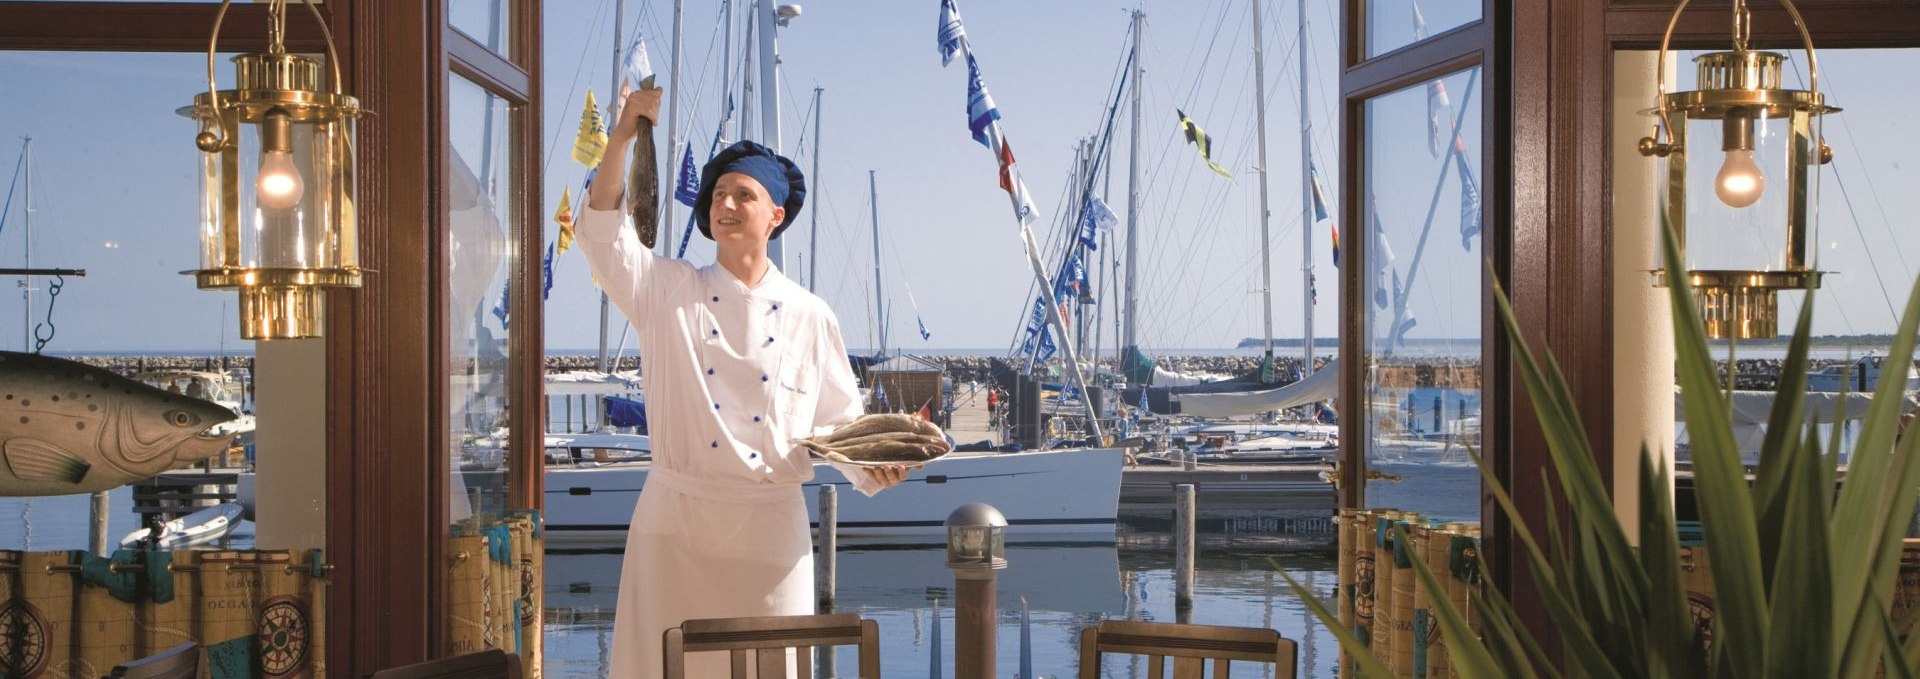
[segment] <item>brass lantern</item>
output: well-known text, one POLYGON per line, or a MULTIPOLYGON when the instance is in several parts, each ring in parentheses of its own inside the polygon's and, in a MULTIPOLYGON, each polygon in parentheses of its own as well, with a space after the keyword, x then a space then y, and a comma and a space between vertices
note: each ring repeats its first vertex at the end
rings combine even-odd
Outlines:
MULTIPOLYGON (((1660 47, 1657 106, 1649 112, 1655 119, 1653 134, 1639 141, 1641 155, 1663 158, 1667 172, 1661 191, 1662 210, 1687 250, 1687 274, 1709 338, 1770 338, 1778 335, 1778 291, 1818 289, 1823 272, 1813 269, 1819 167, 1833 158, 1821 134, 1822 116, 1840 110, 1826 105, 1818 87, 1817 61, 1807 29, 1791 0, 1781 0, 1805 43, 1808 91, 1783 87, 1784 54, 1747 48, 1751 19, 1746 0, 1733 0, 1732 50, 1697 56, 1698 90, 1666 92, 1666 66, 1672 32, 1688 2, 1680 1, 1660 47), (1688 155, 1701 155, 1699 163, 1689 163, 1688 155)), ((1665 285, 1667 271, 1656 271, 1656 285, 1665 285)))
POLYGON ((283 43, 287 0, 270 2, 271 32, 268 52, 235 56, 235 88, 215 92, 214 63, 220 26, 231 0, 224 1, 217 15, 207 57, 208 92, 180 111, 199 124, 201 269, 190 271, 200 289, 239 289, 240 334, 247 339, 313 338, 323 333, 324 288, 358 288, 361 283, 357 240, 354 124, 361 111, 356 98, 343 94, 339 60, 324 19, 309 1, 302 0, 321 27, 332 72, 331 88, 322 91, 320 64, 313 58, 286 53, 283 43))

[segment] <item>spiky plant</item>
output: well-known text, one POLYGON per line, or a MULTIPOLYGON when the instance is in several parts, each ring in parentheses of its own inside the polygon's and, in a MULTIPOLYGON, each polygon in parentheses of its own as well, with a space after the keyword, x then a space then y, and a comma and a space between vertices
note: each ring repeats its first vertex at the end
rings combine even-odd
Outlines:
MULTIPOLYGON (((1542 517, 1546 545, 1483 461, 1482 476, 1511 524, 1559 643, 1559 662, 1553 662, 1499 591, 1488 586, 1474 596, 1484 621, 1484 635, 1476 640, 1463 615, 1442 595, 1430 599, 1452 665, 1463 679, 1524 677, 1867 679, 1877 676, 1912 679, 1920 669, 1920 636, 1890 615, 1903 541, 1920 482, 1920 435, 1896 443, 1905 373, 1881 380, 1858 434, 1842 488, 1836 489, 1838 428, 1825 449, 1803 413, 1813 296, 1801 307, 1772 408, 1755 480, 1749 484, 1691 289, 1684 276, 1671 276, 1670 292, 1680 391, 1690 438, 1699 510, 1717 606, 1710 645, 1701 644, 1689 619, 1683 580, 1668 474, 1642 445, 1639 548, 1632 547, 1611 503, 1566 382, 1550 353, 1542 363, 1524 342, 1504 290, 1496 288, 1498 308, 1553 461, 1550 486, 1572 511, 1542 517)), ((1312 593, 1288 576, 1289 583, 1339 639, 1365 678, 1392 676, 1312 593)), ((1916 281, 1884 365, 1911 366, 1920 314, 1920 281, 1916 281)), ((1662 248, 1671 272, 1685 259, 1670 227, 1662 248)), ((1420 559, 1412 560, 1420 587, 1441 592, 1435 576, 1420 559)))

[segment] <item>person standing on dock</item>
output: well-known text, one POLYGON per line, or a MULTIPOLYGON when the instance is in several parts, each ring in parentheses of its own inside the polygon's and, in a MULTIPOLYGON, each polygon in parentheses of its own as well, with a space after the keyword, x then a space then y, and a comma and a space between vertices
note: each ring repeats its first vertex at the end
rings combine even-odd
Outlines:
MULTIPOLYGON (((645 361, 644 386, 652 412, 653 460, 628 531, 617 606, 610 677, 660 677, 663 632, 688 619, 813 614, 813 551, 802 484, 813 477, 812 461, 792 440, 828 432, 864 414, 835 313, 825 302, 783 275, 766 257, 767 246, 798 214, 807 192, 803 176, 791 161, 756 143, 742 141, 721 151, 703 168, 694 213, 701 234, 717 242, 717 264, 702 267, 655 255, 622 218, 655 219, 654 205, 626 206, 626 154, 640 128, 657 117, 662 91, 652 87, 632 93, 622 106, 579 219, 578 236, 597 282, 637 330, 645 361)), ((856 490, 869 495, 904 481, 910 468, 842 467, 856 490)), ((723 653, 688 656, 688 677, 726 677, 729 660, 723 653)))

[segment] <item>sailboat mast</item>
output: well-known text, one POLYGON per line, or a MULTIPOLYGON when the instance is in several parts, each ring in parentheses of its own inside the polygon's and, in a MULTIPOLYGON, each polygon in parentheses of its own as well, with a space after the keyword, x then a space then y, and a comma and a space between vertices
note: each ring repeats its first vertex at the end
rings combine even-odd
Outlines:
MULTIPOLYGON (((24 225, 25 243, 25 262, 23 268, 32 270, 32 243, 34 206, 33 199, 33 186, 32 137, 25 137, 24 145, 25 163, 25 220, 24 225)), ((23 339, 22 352, 32 352, 32 309, 31 294, 33 290, 31 273, 23 276, 20 282, 23 300, 23 339)))
MULTIPOLYGON (((624 0, 615 0, 615 8, 614 35, 612 53, 611 85, 609 91, 609 101, 617 100, 622 70, 622 29, 624 22, 624 0)), ((596 367, 597 372, 605 373, 609 371, 607 331, 609 322, 609 297, 603 290, 600 297, 598 344, 596 367)), ((610 106, 610 110, 619 106, 616 101, 610 106)))
POLYGON ((1262 380, 1273 375, 1266 369, 1272 365, 1273 354, 1272 287, 1271 269, 1270 222, 1264 80, 1263 38, 1260 0, 1251 0, 1255 84, 1260 208, 1261 258, 1261 283, 1264 330, 1264 356, 1262 367, 1262 380))
POLYGON ((809 206, 811 227, 809 239, 810 250, 808 258, 813 268, 807 272, 807 287, 810 292, 815 289, 819 264, 817 245, 818 241, 818 215, 821 180, 819 169, 819 161, 821 126, 821 116, 823 108, 823 88, 816 86, 814 90, 814 130, 812 156, 812 171, 808 177, 811 184, 809 188, 815 197, 809 206))
MULTIPOLYGON (((780 109, 779 56, 777 40, 779 21, 775 0, 759 0, 754 13, 759 33, 757 64, 759 68, 761 103, 760 113, 763 129, 761 143, 779 153, 784 153, 780 109)), ((785 269, 785 238, 773 238, 768 247, 768 258, 774 267, 785 269)))
POLYGON ((1137 9, 1132 13, 1133 47, 1132 60, 1135 68, 1131 107, 1132 124, 1129 161, 1128 206, 1126 269, 1123 309, 1124 320, 1123 341, 1118 349, 1122 352, 1131 351, 1137 344, 1136 299, 1138 218, 1140 206, 1139 192, 1142 112, 1141 93, 1144 83, 1142 40, 1145 12, 1137 9))
POLYGON ((1314 373, 1315 335, 1314 331, 1315 283, 1313 269, 1313 226, 1316 222, 1311 154, 1312 123, 1309 113, 1307 53, 1308 43, 1306 0, 1299 0, 1297 48, 1299 67, 1301 156, 1303 284, 1303 335, 1304 357, 1301 376, 1314 373))
POLYGON ((881 355, 887 354, 887 336, 886 309, 882 283, 880 234, 878 226, 877 183, 874 170, 870 170, 870 199, 872 207, 872 229, 874 249, 874 275, 876 324, 878 328, 878 341, 881 355))
POLYGON ((669 79, 672 88, 668 91, 668 126, 667 163, 670 180, 667 199, 662 201, 664 214, 659 231, 660 252, 669 257, 673 251, 672 245, 673 231, 671 225, 675 223, 674 214, 677 201, 673 197, 673 188, 677 187, 679 168, 676 157, 680 152, 680 138, 678 121, 680 80, 682 61, 684 0, 674 0, 672 51, 669 79))

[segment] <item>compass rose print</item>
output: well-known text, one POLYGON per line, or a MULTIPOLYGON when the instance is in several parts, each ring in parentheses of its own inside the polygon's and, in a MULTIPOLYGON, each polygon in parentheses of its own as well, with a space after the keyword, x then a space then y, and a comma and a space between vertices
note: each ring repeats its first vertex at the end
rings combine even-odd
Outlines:
POLYGON ((258 621, 258 638, 261 657, 261 667, 268 676, 278 677, 292 674, 304 667, 311 631, 309 618, 297 599, 289 596, 270 600, 262 607, 258 621))
POLYGON ((19 598, 0 606, 0 676, 33 679, 39 676, 46 669, 47 655, 47 633, 44 619, 37 609, 19 598))

